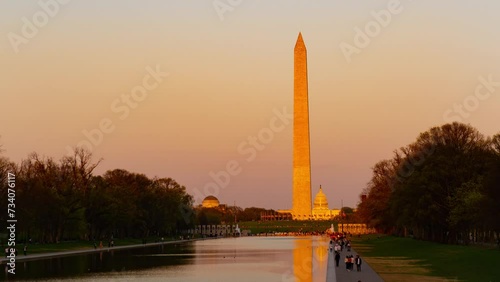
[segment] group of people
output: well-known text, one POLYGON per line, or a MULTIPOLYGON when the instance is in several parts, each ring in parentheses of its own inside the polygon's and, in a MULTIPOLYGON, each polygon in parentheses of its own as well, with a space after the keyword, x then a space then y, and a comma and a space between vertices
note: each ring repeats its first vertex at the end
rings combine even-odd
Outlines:
POLYGON ((342 252, 345 247, 348 250, 346 251, 351 251, 351 241, 344 237, 339 237, 336 241, 330 240, 330 248, 331 250, 333 245, 335 251, 338 252, 342 252), (335 243, 334 247, 333 244, 333 243, 335 243))
MULTIPOLYGON (((103 244, 101 240, 99 243, 99 244, 98 246, 95 240, 93 244, 94 245, 94 249, 97 249, 97 247, 102 248, 103 248, 103 244)), ((108 248, 114 247, 114 240, 109 240, 108 243, 108 248)))
MULTIPOLYGON (((339 267, 339 265, 341 257, 341 252, 343 252, 344 248, 344 246, 347 250, 347 252, 351 252, 351 245, 350 241, 344 238, 340 238, 335 242, 332 240, 330 240, 330 252, 334 251, 335 253, 335 261, 336 267, 339 267)), ((361 271, 362 259, 357 254, 355 258, 352 254, 347 254, 344 260, 346 268, 346 271, 352 271, 355 263, 356 267, 356 268, 359 273, 361 271)))
POLYGON ((345 259, 346 271, 352 271, 353 269, 354 264, 355 264, 358 272, 362 271, 361 270, 361 267, 362 261, 358 254, 356 255, 355 259, 353 255, 347 255, 345 259))
MULTIPOLYGON (((7 247, 6 249, 5 247, 5 257, 8 257, 11 252, 10 251, 11 248, 7 247)), ((24 245, 23 249, 23 253, 26 257, 27 253, 27 245, 24 245)), ((17 248, 15 248, 14 253, 17 257, 18 254, 18 252, 17 248)))

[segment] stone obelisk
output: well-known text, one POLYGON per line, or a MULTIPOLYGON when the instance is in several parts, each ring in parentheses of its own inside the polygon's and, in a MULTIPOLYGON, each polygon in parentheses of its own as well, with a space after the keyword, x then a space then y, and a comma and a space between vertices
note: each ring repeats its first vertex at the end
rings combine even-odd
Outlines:
POLYGON ((311 180, 310 157, 309 119, 308 100, 307 56, 307 51, 301 33, 299 33, 294 50, 294 115, 293 138, 293 192, 292 215, 294 219, 303 220, 309 219, 311 215, 311 180))

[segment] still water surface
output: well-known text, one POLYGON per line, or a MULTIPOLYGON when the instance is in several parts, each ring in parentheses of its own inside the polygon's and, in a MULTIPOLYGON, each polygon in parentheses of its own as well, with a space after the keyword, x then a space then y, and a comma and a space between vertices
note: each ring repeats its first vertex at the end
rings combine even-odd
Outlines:
MULTIPOLYGON (((251 281, 282 281, 291 282, 299 281, 324 282, 326 278, 326 272, 328 256, 328 237, 248 237, 207 240, 123 250, 53 258, 35 261, 18 262, 15 276, 16 280, 57 281, 61 280, 68 281, 182 281, 190 282, 207 281, 234 281, 238 282, 251 281)), ((8 277, 3 276, 1 280, 8 277)))

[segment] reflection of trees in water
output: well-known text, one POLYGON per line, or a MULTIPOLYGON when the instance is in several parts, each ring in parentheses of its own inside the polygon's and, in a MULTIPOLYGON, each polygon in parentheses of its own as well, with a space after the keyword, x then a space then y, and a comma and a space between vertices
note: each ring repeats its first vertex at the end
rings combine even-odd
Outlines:
MULTIPOLYGON (((71 277, 83 277, 99 273, 126 271, 162 267, 169 267, 193 263, 189 258, 194 251, 191 243, 184 244, 170 244, 121 250, 104 251, 82 255, 59 257, 34 261, 27 261, 16 264, 16 279, 41 279, 71 277), (184 254, 187 256, 170 256, 161 254, 184 254)), ((6 274, 1 278, 6 278, 6 274)))

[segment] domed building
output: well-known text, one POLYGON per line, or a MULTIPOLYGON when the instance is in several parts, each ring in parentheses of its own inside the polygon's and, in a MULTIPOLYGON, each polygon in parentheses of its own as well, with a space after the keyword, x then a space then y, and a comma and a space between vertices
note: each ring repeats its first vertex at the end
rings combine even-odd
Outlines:
MULTIPOLYGON (((327 195, 322 191, 322 187, 320 185, 319 190, 314 199, 312 207, 311 214, 307 219, 312 220, 329 220, 340 214, 340 209, 329 209, 327 195)), ((280 214, 292 214, 292 210, 278 210, 277 212, 280 214)), ((297 219, 296 217, 292 219, 297 219)))
POLYGON ((336 209, 330 210, 328 206, 328 202, 327 197, 322 190, 321 184, 319 190, 314 199, 312 213, 312 218, 316 220, 325 220, 330 219, 335 216, 339 214, 340 211, 336 209))
POLYGON ((313 210, 321 211, 322 210, 328 210, 328 201, 326 195, 323 193, 321 185, 320 186, 319 190, 315 197, 313 205, 313 210))
POLYGON ((218 199, 214 196, 210 195, 211 196, 207 196, 202 202, 201 206, 204 208, 215 208, 219 207, 220 203, 218 199))

